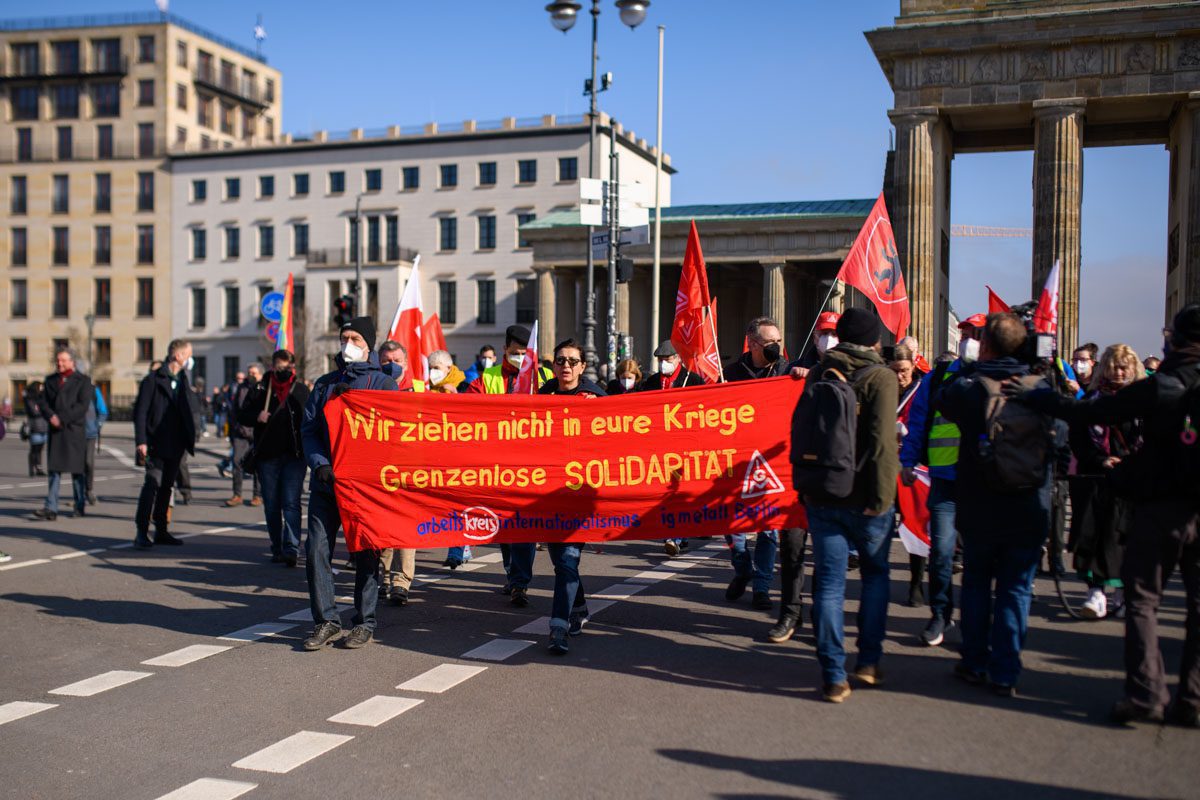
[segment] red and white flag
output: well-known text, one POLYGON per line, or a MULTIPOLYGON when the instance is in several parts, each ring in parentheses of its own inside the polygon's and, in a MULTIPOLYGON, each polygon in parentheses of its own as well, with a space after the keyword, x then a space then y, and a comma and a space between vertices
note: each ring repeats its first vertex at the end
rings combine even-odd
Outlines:
POLYGON ((897 339, 903 338, 910 320, 909 304, 894 235, 882 193, 881 193, 853 245, 836 278, 859 290, 873 303, 886 328, 894 333, 897 339))
POLYGON ((930 514, 927 506, 930 489, 930 479, 927 469, 920 466, 916 468, 917 479, 912 486, 907 486, 897 477, 898 490, 897 501, 901 517, 899 532, 902 543, 909 554, 927 558, 930 552, 931 541, 929 532, 930 514))
POLYGON ((722 382, 723 375, 716 335, 716 302, 710 297, 705 265, 696 224, 692 221, 685 253, 676 302, 675 315, 671 335, 671 341, 686 367, 691 371, 700 375, 709 383, 722 382))
POLYGON ((434 313, 426 319, 422 327, 422 344, 425 357, 438 350, 448 350, 447 345, 438 314, 434 313))
POLYGON ((407 378, 423 380, 426 372, 424 360, 425 353, 422 342, 423 314, 419 283, 419 256, 414 259, 413 267, 395 313, 387 338, 404 346, 408 356, 408 367, 405 371, 407 378))
POLYGON ((1034 325, 1036 333, 1057 334, 1060 262, 1056 260, 1047 278, 1037 306, 1034 313, 1034 325))
POLYGON ((990 286, 984 285, 988 293, 988 313, 1007 313, 1011 311, 1011 307, 1001 299, 995 291, 990 286))
POLYGON ((514 394, 535 394, 538 388, 539 360, 537 348, 538 324, 536 319, 531 328, 530 337, 515 383, 514 394))

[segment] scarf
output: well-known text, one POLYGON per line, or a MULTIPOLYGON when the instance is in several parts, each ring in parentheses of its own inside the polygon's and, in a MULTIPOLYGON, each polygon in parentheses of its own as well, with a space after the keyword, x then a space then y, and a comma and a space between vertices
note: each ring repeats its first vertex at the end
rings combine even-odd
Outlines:
POLYGON ((275 372, 273 370, 270 377, 270 384, 272 393, 278 407, 282 407, 285 404, 291 388, 295 380, 295 372, 290 373, 289 377, 284 381, 279 381, 275 372))

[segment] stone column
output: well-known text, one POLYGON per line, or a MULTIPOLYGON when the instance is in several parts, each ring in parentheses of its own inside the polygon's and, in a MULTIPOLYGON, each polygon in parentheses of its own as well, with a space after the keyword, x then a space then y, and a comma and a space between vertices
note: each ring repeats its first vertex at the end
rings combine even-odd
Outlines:
POLYGON ((1181 221, 1180 228, 1186 232, 1181 257, 1183 271, 1179 285, 1179 296, 1174 308, 1169 309, 1170 316, 1188 304, 1200 302, 1200 91, 1190 92, 1185 112, 1190 123, 1190 133, 1179 159, 1187 162, 1187 186, 1179 188, 1186 193, 1186 218, 1181 221))
POLYGON ((763 313, 773 319, 779 327, 782 334, 786 335, 784 328, 786 317, 787 307, 785 299, 786 292, 784 276, 785 259, 779 258, 763 259, 760 263, 764 271, 763 280, 763 313))
POLYGON ((910 303, 911 320, 909 332, 924 343, 938 342, 937 331, 945 326, 945 320, 937 320, 937 263, 938 233, 935 226, 935 185, 934 138, 940 122, 935 106, 891 110, 888 114, 896 129, 896 149, 894 167, 895 196, 892 222, 910 303))
POLYGON ((539 357, 544 358, 552 357, 552 352, 557 340, 557 306, 554 275, 553 267, 534 267, 537 278, 538 337, 539 357))
POLYGON ((1075 346, 1078 334, 1079 311, 1080 231, 1083 170, 1083 126, 1086 101, 1080 98, 1034 101, 1033 106, 1035 121, 1035 142, 1033 188, 1033 257, 1032 298, 1037 299, 1055 262, 1060 264, 1058 315, 1058 335, 1060 352, 1069 355, 1075 346))

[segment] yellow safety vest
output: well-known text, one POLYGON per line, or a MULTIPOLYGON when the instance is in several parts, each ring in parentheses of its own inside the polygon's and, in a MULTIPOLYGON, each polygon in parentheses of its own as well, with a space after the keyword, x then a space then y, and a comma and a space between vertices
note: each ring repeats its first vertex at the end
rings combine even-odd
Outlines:
MULTIPOLYGON (((956 465, 959 457, 959 453, 961 434, 958 426, 944 418, 939 411, 934 411, 927 440, 927 467, 948 467, 956 465)), ((947 369, 942 378, 942 383, 952 374, 947 369)))
MULTIPOLYGON (((497 365, 486 369, 480 374, 484 385, 485 393, 490 394, 506 394, 506 382, 502 372, 502 365, 497 365)), ((539 374, 543 384, 552 378, 552 373, 547 369, 543 367, 539 367, 539 374)))
POLYGON ((427 392, 425 381, 415 379, 412 381, 413 385, 413 392, 427 392))

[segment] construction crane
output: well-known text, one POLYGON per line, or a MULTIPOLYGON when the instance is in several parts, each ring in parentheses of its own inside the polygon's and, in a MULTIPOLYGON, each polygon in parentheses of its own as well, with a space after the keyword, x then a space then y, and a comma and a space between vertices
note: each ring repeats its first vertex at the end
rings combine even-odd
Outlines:
POLYGON ((998 227, 971 225, 956 225, 951 225, 951 235, 955 237, 970 238, 1032 238, 1032 228, 1020 228, 998 227))

